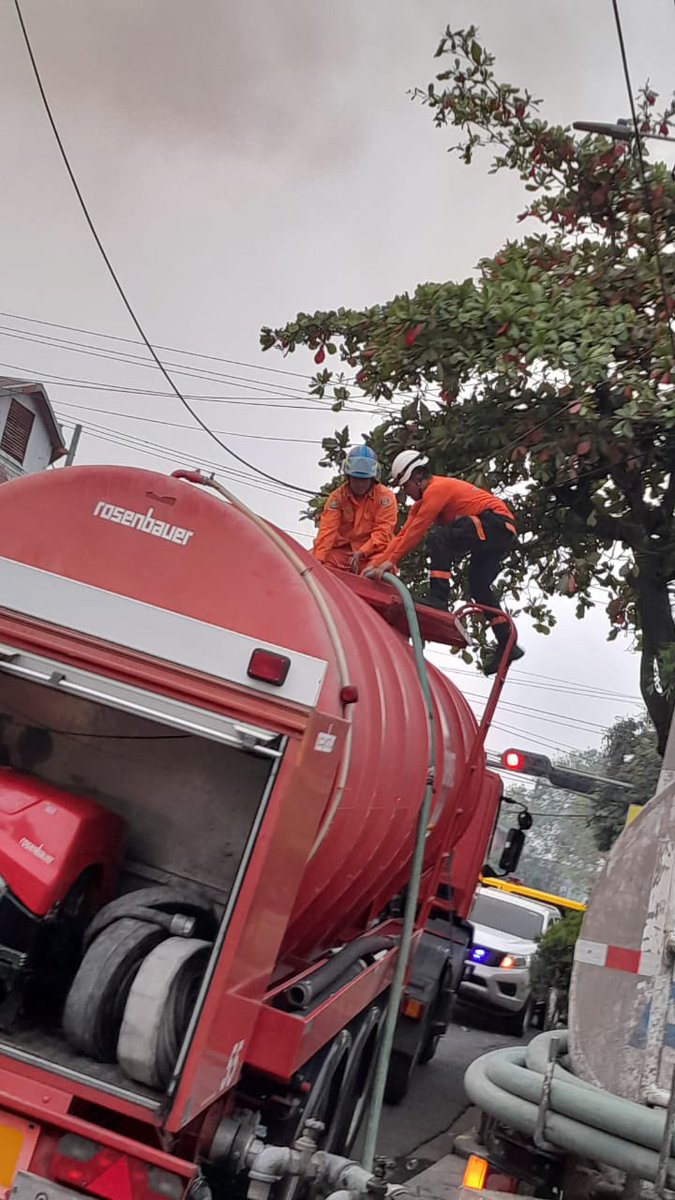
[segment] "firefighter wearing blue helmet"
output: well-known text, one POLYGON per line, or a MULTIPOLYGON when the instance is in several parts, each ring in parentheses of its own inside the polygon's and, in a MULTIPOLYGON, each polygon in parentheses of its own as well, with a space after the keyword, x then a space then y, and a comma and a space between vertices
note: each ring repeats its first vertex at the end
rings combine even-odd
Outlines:
POLYGON ((397 518, 397 502, 393 492, 378 481, 379 468, 376 454, 365 444, 351 448, 345 459, 343 470, 345 481, 329 495, 320 518, 319 528, 312 552, 314 557, 323 564, 339 570, 361 573, 375 555, 379 554, 393 537, 397 518))

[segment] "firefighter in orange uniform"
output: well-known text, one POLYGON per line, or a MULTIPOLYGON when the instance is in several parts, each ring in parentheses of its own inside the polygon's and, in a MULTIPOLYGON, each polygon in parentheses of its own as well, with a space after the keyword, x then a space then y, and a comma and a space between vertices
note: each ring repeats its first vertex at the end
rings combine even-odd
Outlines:
POLYGON ((377 481, 378 469, 377 459, 371 448, 365 445, 351 448, 344 463, 345 482, 328 497, 321 516, 318 533, 311 553, 322 564, 358 574, 388 545, 394 535, 397 517, 397 501, 393 492, 377 481))
MULTIPOLYGON (((430 583, 428 596, 422 603, 448 611, 451 565, 470 554, 468 575, 469 591, 473 600, 490 608, 501 608, 491 585, 500 571, 502 560, 516 544, 515 519, 507 505, 490 493, 458 478, 431 475, 427 456, 412 450, 406 450, 397 455, 392 465, 391 482, 415 502, 401 531, 371 562, 367 574, 377 578, 396 567, 401 559, 419 544, 431 528, 435 527, 426 539, 430 562, 430 583)), ((496 616, 491 622, 498 646, 486 669, 486 674, 496 674, 509 634, 507 618, 496 616)), ((511 649, 510 662, 516 661, 525 653, 517 644, 511 649)))

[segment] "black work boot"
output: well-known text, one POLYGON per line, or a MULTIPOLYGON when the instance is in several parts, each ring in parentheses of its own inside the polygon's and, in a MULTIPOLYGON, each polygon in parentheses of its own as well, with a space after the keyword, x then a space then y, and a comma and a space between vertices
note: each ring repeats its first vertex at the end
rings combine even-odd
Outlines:
POLYGON ((436 578, 431 578, 427 594, 423 597, 420 603, 426 606, 447 612, 450 598, 449 580, 436 578))
MULTIPOLYGON (((504 650, 503 646, 498 646, 486 665, 484 669, 484 674, 488 676, 496 674, 498 670, 503 656, 504 650)), ((508 659, 508 665, 510 665, 524 656, 525 651, 516 644, 512 649, 508 659)))
MULTIPOLYGON (((498 622, 493 628, 497 642, 497 646, 493 654, 487 663, 484 669, 484 673, 489 676, 497 673, 509 638, 509 628, 506 623, 498 622)), ((507 666, 522 658, 525 652, 517 644, 512 647, 508 660, 507 666)))

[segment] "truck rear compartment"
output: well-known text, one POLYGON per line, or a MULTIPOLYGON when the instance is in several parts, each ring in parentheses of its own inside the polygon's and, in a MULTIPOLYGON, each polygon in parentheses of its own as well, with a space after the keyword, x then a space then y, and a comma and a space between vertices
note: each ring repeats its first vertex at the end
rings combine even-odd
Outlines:
MULTIPOLYGON (((196 885, 212 902, 221 921, 276 760, 231 745, 177 729, 149 716, 141 716, 60 691, 58 687, 13 678, 0 671, 0 762, 84 798, 122 818, 126 827, 125 850, 117 887, 118 896, 155 885, 196 885)), ((105 1090, 123 1091, 147 1106, 160 1103, 163 1093, 131 1079, 114 1063, 95 1061, 76 1052, 56 1024, 44 1028, 28 1021, 24 1013, 9 1029, 0 1029, 0 1053, 105 1090)), ((146 697, 148 710, 152 708, 152 697, 146 697)))

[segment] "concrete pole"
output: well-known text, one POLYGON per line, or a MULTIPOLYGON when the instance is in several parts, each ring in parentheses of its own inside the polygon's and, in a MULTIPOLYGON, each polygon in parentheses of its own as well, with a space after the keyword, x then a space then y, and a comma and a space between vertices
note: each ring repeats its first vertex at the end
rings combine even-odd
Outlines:
POLYGON ((657 786, 657 794, 666 788, 667 786, 675 781, 675 712, 671 723, 661 769, 657 786))

